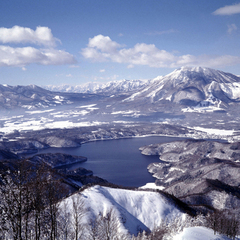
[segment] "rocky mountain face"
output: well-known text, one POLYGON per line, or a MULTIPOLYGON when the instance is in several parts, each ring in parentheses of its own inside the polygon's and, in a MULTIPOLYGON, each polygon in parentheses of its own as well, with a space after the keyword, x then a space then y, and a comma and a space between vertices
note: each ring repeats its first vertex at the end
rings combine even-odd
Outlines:
POLYGON ((222 104, 228 104, 232 102, 238 102, 240 99, 240 79, 238 76, 220 71, 208 68, 196 67, 192 68, 182 67, 163 77, 159 77, 155 79, 146 87, 140 91, 133 94, 128 98, 123 101, 127 102, 144 100, 148 99, 151 103, 159 103, 162 101, 170 101, 170 102, 188 106, 205 106, 214 105, 218 106, 222 104))

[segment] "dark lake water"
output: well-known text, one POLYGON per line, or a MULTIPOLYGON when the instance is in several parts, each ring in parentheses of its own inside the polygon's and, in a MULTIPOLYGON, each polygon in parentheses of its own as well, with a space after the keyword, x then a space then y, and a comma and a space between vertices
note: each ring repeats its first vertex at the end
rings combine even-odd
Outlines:
POLYGON ((169 137, 141 137, 139 138, 135 138, 101 141, 96 141, 87 143, 78 148, 49 148, 44 150, 40 150, 39 153, 55 153, 59 152, 73 155, 84 156, 88 158, 87 162, 77 164, 72 167, 82 167, 93 171, 94 175, 105 179, 110 182, 121 185, 138 187, 144 185, 149 182, 153 182, 156 180, 147 172, 147 167, 150 163, 159 161, 158 156, 143 156, 139 150, 139 147, 153 143, 158 143, 169 142, 182 139, 183 138, 169 137))

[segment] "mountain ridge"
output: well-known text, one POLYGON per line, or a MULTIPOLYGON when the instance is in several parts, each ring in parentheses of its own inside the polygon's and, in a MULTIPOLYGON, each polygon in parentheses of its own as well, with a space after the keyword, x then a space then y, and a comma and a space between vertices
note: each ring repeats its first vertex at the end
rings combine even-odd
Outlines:
POLYGON ((237 76, 230 73, 226 73, 221 71, 208 68, 196 67, 192 68, 186 67, 182 67, 163 77, 151 82, 147 87, 138 92, 136 92, 124 100, 123 102, 140 101, 148 99, 151 103, 158 103, 162 101, 167 101, 190 107, 203 106, 218 106, 221 104, 228 104, 232 102, 240 102, 240 78, 237 76))
POLYGON ((145 86, 149 83, 150 80, 130 80, 122 79, 124 80, 119 80, 107 82, 108 83, 90 82, 79 85, 70 85, 66 84, 60 85, 53 85, 41 86, 44 88, 51 91, 65 92, 84 93, 101 94, 99 93, 105 94, 109 94, 109 93, 113 94, 132 91, 136 90, 145 86))
POLYGON ((118 96, 122 95, 121 99, 114 101, 122 109, 127 102, 128 108, 134 108, 140 105, 150 106, 153 104, 161 106, 172 104, 172 106, 179 105, 185 111, 199 111, 199 109, 204 109, 213 111, 227 109, 229 104, 240 102, 240 77, 232 74, 210 68, 196 67, 182 67, 165 76, 159 76, 150 80, 130 80, 112 81, 105 84, 97 83, 87 83, 83 85, 72 86, 68 85, 54 86, 48 86, 49 90, 43 88, 35 85, 19 86, 0 85, 0 106, 9 108, 13 107, 17 107, 34 108, 45 107, 59 105, 70 104, 83 99, 104 98, 107 102, 109 97, 118 96))

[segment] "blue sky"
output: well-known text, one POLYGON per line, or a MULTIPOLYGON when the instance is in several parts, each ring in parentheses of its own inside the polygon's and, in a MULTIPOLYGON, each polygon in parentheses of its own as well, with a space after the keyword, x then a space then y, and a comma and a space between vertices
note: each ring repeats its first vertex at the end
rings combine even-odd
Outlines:
POLYGON ((94 81, 101 82, 124 79, 150 79, 160 75, 165 75, 182 66, 200 66, 218 69, 240 75, 240 1, 222 0, 90 0, 41 0, 37 1, 29 0, 9 0, 0 2, 0 84, 19 85, 35 84, 39 85, 60 84, 81 84, 94 81))

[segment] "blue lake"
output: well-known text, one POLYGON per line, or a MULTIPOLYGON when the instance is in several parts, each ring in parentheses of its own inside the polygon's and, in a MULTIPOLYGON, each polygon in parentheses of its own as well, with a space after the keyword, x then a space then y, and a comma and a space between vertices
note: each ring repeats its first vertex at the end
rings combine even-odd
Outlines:
POLYGON ((57 153, 57 152, 87 157, 88 158, 87 162, 76 164, 71 168, 82 167, 93 171, 94 175, 105 179, 110 182, 120 185, 138 187, 144 185, 149 182, 153 182, 156 180, 147 172, 147 167, 150 163, 159 161, 158 156, 146 156, 141 154, 138 147, 155 143, 172 142, 170 141, 181 140, 184 138, 170 137, 140 137, 138 138, 120 139, 116 140, 98 141, 91 142, 83 144, 81 147, 75 148, 50 148, 41 150, 37 153, 57 153))

